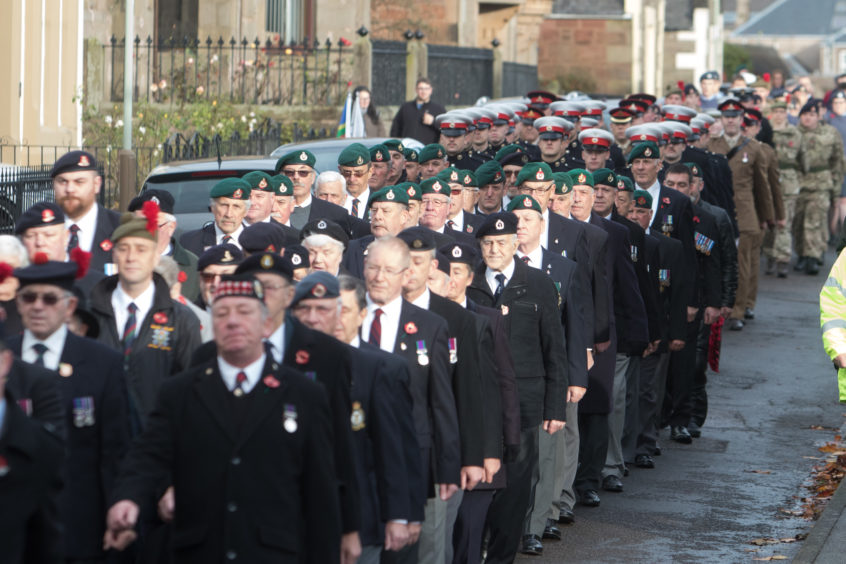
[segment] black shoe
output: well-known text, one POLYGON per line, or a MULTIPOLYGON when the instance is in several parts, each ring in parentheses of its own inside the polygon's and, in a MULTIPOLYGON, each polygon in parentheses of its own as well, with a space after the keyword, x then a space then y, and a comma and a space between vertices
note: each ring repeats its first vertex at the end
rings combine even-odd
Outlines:
POLYGON ((739 319, 730 318, 727 323, 729 330, 734 331, 740 331, 744 328, 745 324, 743 320, 739 319))
POLYGON ((778 278, 787 278, 789 269, 788 263, 784 262, 779 262, 777 266, 777 274, 778 278))
POLYGON ((746 308, 744 314, 744 318, 748 320, 753 320, 755 317, 754 311, 750 308, 746 308))
POLYGON ((804 272, 808 275, 817 275, 819 272, 819 266, 818 260, 812 257, 808 257, 806 261, 804 272))
POLYGON ((604 478, 602 482, 602 487, 605 491, 614 492, 623 492, 623 485, 619 477, 613 475, 609 475, 604 478))
POLYGON ((564 508, 566 509, 561 509, 559 515, 558 519, 558 523, 568 525, 573 524, 575 520, 573 510, 564 508))
POLYGON ((595 490, 590 489, 588 490, 577 491, 577 495, 579 499, 579 504, 589 507, 598 507, 600 504, 600 498, 598 494, 595 490))
POLYGON ((692 421, 687 428, 689 433, 691 437, 696 438, 701 437, 701 426, 692 421))
POLYGON ((671 440, 684 444, 692 444, 692 438, 688 430, 685 426, 671 426, 671 434, 670 436, 671 440))
POLYGON ((642 454, 636 456, 635 461, 635 465, 639 468, 651 469, 655 467, 654 460, 648 455, 642 454))
POLYGON ((654 448, 653 456, 661 456, 662 454, 662 450, 661 448, 657 443, 654 448))
POLYGON ((530 534, 528 535, 523 535, 521 545, 520 551, 522 554, 533 555, 541 555, 543 551, 543 546, 541 540, 537 535, 530 534))
POLYGON ((806 264, 808 260, 807 257, 800 257, 794 267, 795 272, 796 271, 803 271, 805 268, 806 264))
POLYGON ((548 518, 543 534, 543 539, 560 540, 562 539, 562 533, 560 529, 555 525, 557 525, 556 521, 548 518))

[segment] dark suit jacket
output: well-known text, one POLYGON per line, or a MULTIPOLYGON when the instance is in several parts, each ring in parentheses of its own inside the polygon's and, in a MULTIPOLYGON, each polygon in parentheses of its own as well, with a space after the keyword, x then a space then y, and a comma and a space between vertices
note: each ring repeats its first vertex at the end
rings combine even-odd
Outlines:
POLYGON ((312 196, 311 203, 309 207, 309 214, 308 221, 319 219, 328 219, 338 223, 349 231, 351 225, 349 221, 350 216, 345 208, 324 200, 312 196))
POLYGON ((605 263, 607 251, 607 244, 608 235, 604 230, 589 223, 577 221, 577 224, 583 231, 588 249, 588 260, 593 309, 593 343, 607 342, 610 338, 610 318, 612 314, 612 305, 609 301, 609 294, 607 290, 608 283, 605 263))
POLYGON ((738 280, 737 248, 734 243, 734 231, 728 214, 724 209, 700 199, 698 205, 704 210, 710 213, 715 217, 719 234, 720 254, 720 263, 722 275, 721 287, 722 293, 721 306, 730 307, 734 306, 738 280))
POLYGON ((687 277, 679 276, 679 272, 682 268, 682 257, 683 249, 680 241, 669 237, 649 234, 653 238, 657 240, 659 271, 659 281, 661 297, 667 320, 667 331, 664 337, 665 341, 658 350, 663 352, 667 350, 668 340, 686 340, 687 308, 686 297, 688 293, 688 289, 680 287, 687 277))
POLYGON ((654 284, 650 281, 646 257, 645 230, 635 223, 621 216, 613 208, 612 213, 612 220, 622 225, 628 229, 631 246, 631 256, 634 266, 642 299, 644 303, 650 342, 660 339, 661 332, 658 317, 658 298, 654 284))
POLYGON ((364 276, 364 258, 367 247, 375 238, 371 233, 363 237, 350 241, 343 258, 341 265, 350 275, 363 280, 364 276))
POLYGON ((688 196, 662 185, 659 192, 659 202, 657 211, 650 227, 650 232, 656 235, 662 234, 678 239, 683 244, 682 265, 681 275, 685 278, 681 282, 683 288, 688 288, 688 294, 687 303, 696 308, 694 301, 694 290, 696 266, 696 253, 694 245, 692 204, 688 196))
POLYGON ((53 537, 55 524, 48 524, 38 517, 42 507, 52 504, 61 485, 60 470, 65 453, 62 442, 55 434, 45 429, 40 421, 26 416, 16 403, 16 399, 8 389, 5 393, 6 405, 5 415, 0 424, 0 457, 4 474, 0 481, 0 543, 4 563, 19 564, 38 562, 51 563, 61 561, 53 537))
POLYGON ((720 236, 715 217, 700 206, 695 205, 693 218, 698 264, 698 277, 696 285, 700 307, 715 307, 719 308, 722 304, 722 281, 720 236))
POLYGON ((467 292, 468 297, 477 303, 500 309, 504 317, 516 371, 520 403, 521 429, 526 430, 540 425, 543 420, 566 421, 565 408, 566 392, 568 384, 566 342, 558 308, 558 293, 552 280, 544 273, 531 268, 515 257, 513 274, 498 300, 494 299, 485 277, 486 264, 481 264, 477 269, 473 281, 467 292))
POLYGON ((301 240, 301 235, 300 231, 293 227, 279 222, 274 219, 271 219, 270 223, 279 227, 284 234, 283 246, 298 244, 301 240))
POLYGON ((97 206, 97 216, 95 232, 91 250, 91 260, 88 269, 104 273, 104 265, 112 262, 111 244, 104 244, 104 241, 109 240, 113 232, 118 226, 120 222, 120 214, 112 210, 107 209, 98 203, 97 206))
MULTIPOLYGON (((102 546, 108 500, 114 484, 120 460, 128 446, 129 430, 126 406, 126 394, 121 355, 96 341, 68 333, 59 363, 69 364, 73 370, 71 376, 56 378, 61 388, 66 427, 68 431, 67 443, 68 457, 63 467, 64 488, 58 498, 60 521, 63 525, 63 556, 68 559, 86 560, 104 557, 102 546), (86 407, 80 403, 91 399, 91 422, 85 420, 86 407)), ((22 335, 6 341, 10 349, 17 355, 21 355, 22 335)))
POLYGON ((198 255, 188 250, 180 244, 174 236, 171 240, 172 249, 170 254, 179 267, 180 272, 185 273, 185 282, 182 283, 181 290, 181 294, 188 300, 193 302, 197 300, 200 293, 199 278, 199 274, 197 270, 198 259, 198 255))
POLYGON ((7 378, 6 390, 28 416, 38 420, 49 430, 64 440, 67 435, 64 405, 59 378, 56 373, 39 366, 27 363, 15 357, 7 378))
POLYGON ((141 502, 164 483, 172 483, 177 493, 172 542, 173 562, 218 562, 230 550, 246 562, 332 563, 339 560, 341 529, 337 488, 327 486, 335 483, 330 407, 323 387, 268 358, 262 373, 277 380, 273 388, 262 379, 249 394, 236 399, 223 384, 216 359, 198 366, 164 382, 147 426, 128 453, 113 499, 141 502), (282 425, 295 414, 295 427, 282 425), (235 413, 244 410, 240 425, 235 413))
POLYGON ((214 222, 207 222, 202 228, 186 232, 179 239, 180 244, 186 249, 198 257, 202 255, 205 250, 216 244, 216 236, 214 228, 214 222))

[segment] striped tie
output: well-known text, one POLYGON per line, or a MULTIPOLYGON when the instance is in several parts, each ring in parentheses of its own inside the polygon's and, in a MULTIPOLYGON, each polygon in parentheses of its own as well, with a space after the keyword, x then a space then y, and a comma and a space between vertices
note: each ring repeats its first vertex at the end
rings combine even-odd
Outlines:
POLYGON ((359 215, 359 205, 360 203, 358 198, 354 198, 352 202, 352 207, 351 214, 356 217, 360 216, 359 215))
POLYGON ((374 311, 374 318, 371 324, 368 342, 373 345, 377 347, 381 347, 381 324, 380 317, 385 312, 380 308, 374 311))
POLYGON ((44 355, 48 350, 47 346, 42 343, 37 343, 32 346, 32 349, 36 352, 37 356, 36 361, 35 359, 34 364, 43 367, 45 366, 44 361, 44 355))
POLYGON ((128 315, 123 332, 122 341, 125 359, 127 358, 131 352, 134 341, 136 337, 137 321, 136 313, 138 308, 134 302, 128 305, 128 315))
POLYGON ((69 227, 70 235, 67 249, 68 253, 79 245, 79 238, 78 233, 80 229, 77 224, 73 224, 69 227))
POLYGON ((233 390, 233 394, 237 397, 241 397, 245 393, 244 388, 244 384, 247 379, 245 372, 241 371, 236 375, 235 386, 233 390))

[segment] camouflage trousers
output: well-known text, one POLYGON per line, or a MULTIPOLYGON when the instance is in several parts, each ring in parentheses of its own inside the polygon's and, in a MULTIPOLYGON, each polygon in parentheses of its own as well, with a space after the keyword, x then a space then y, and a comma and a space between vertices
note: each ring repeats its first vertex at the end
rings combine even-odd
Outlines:
POLYGON ((786 263, 790 261, 792 254, 793 233, 792 226, 796 210, 798 194, 792 194, 790 195, 783 195, 783 200, 785 212, 785 219, 786 223, 785 227, 777 227, 766 231, 764 238, 763 247, 764 255, 768 258, 778 262, 786 263))
POLYGON ((802 188, 797 200, 793 224, 793 237, 797 255, 817 258, 821 259, 826 251, 829 236, 828 219, 828 213, 830 206, 830 192, 826 190, 809 190, 802 188))

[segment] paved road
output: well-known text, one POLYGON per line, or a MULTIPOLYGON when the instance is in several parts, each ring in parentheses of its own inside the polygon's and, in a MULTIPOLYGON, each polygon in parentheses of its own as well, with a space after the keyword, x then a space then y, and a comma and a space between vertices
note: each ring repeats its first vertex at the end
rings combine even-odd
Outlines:
MULTIPOLYGON (((811 522, 779 514, 779 508, 796 508, 814 461, 803 457, 821 456, 816 447, 833 437, 833 431, 810 430, 810 424, 840 429, 845 409, 837 403, 836 379, 830 362, 822 351, 819 326, 818 295, 825 274, 812 277, 792 273, 786 281, 762 276, 756 318, 740 333, 725 331, 720 374, 709 373, 710 412, 702 437, 689 446, 670 442, 665 429, 662 438, 663 456, 657 457, 655 470, 632 468, 623 493, 600 492, 602 502, 599 508, 576 507, 576 524, 565 528, 562 542, 546 541, 543 557, 519 556, 519 562, 746 562, 776 554, 794 557, 800 543, 755 547, 748 542, 761 537, 785 538, 809 531, 811 522), (753 470, 767 470, 769 474, 757 473, 753 470)), ((828 273, 832 256, 823 272, 828 273)))

